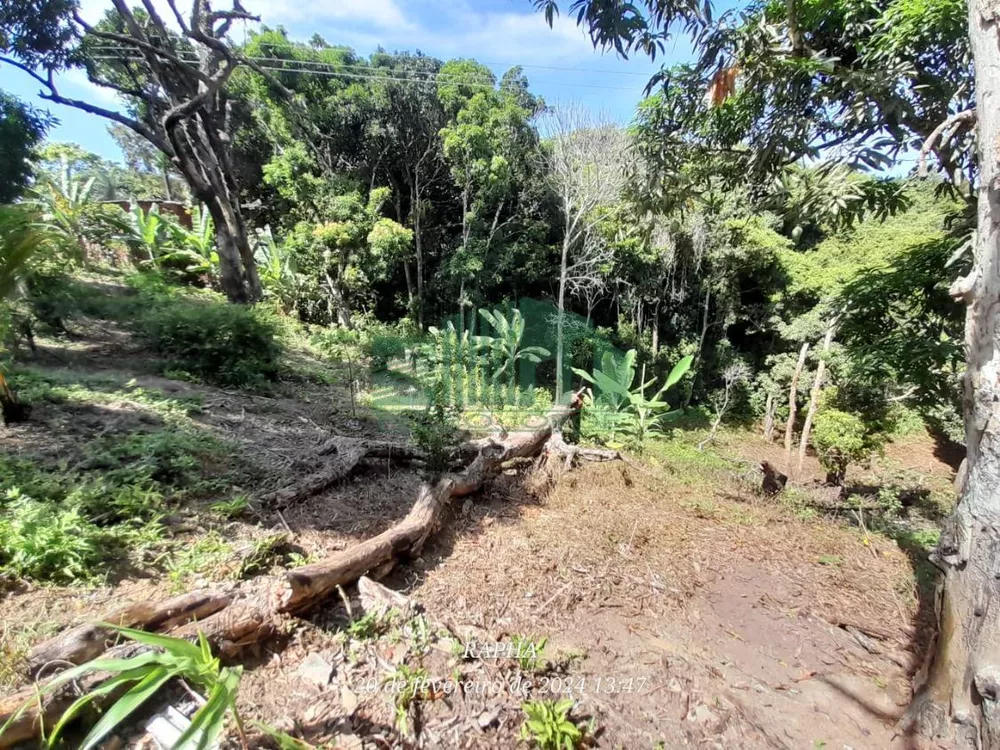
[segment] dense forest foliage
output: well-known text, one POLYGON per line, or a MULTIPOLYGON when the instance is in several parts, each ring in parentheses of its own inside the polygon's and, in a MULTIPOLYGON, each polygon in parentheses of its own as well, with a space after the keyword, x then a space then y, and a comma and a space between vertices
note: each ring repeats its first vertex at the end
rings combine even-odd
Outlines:
MULTIPOLYGON (((800 467, 810 445, 835 486, 901 432, 928 427, 940 442, 965 440, 968 470, 956 484, 962 498, 932 560, 946 574, 942 636, 923 705, 983 732, 981 746, 999 747, 996 608, 983 608, 1000 555, 996 485, 1000 464, 996 427, 1000 224, 996 219, 998 115, 984 106, 1000 89, 994 8, 982 0, 757 0, 717 13, 710 3, 577 0, 562 8, 599 48, 656 58, 680 31, 693 41, 688 60, 655 73, 628 124, 537 96, 520 66, 499 75, 480 61, 380 50, 366 57, 317 35, 305 42, 261 23, 238 2, 223 11, 203 0, 165 20, 150 1, 132 9, 120 0, 93 26, 75 14, 76 0, 12 0, 0 9, 0 62, 33 77, 45 98, 107 119, 125 160, 112 163, 73 144, 43 142, 51 117, 5 94, 0 99, 0 322, 4 358, 43 335, 70 336, 74 318, 100 313, 78 283, 86 273, 125 277, 127 326, 156 353, 172 377, 256 388, 285 377, 293 339, 349 366, 352 411, 359 360, 421 411, 412 432, 434 471, 447 468, 457 425, 486 414, 502 429, 563 404, 586 405, 569 439, 639 452, 686 418, 708 428, 701 450, 725 421, 739 422, 772 441, 782 425, 789 472, 797 433, 800 467), (76 68, 117 97, 116 109, 61 94, 57 73, 76 68), (230 35, 234 23, 249 24, 241 42, 230 35)), ((30 410, 0 372, 0 401, 5 422, 23 421, 30 410)), ((534 1, 549 25, 561 9, 557 0, 534 1)))
MULTIPOLYGON (((955 379, 961 367, 961 311, 947 296, 945 279, 961 205, 945 196, 942 184, 905 178, 877 178, 833 163, 791 167, 762 196, 707 183, 695 196, 652 200, 646 180, 653 163, 648 149, 672 104, 663 92, 640 103, 634 122, 622 128, 573 106, 552 107, 533 94, 522 70, 514 67, 499 78, 476 60, 442 61, 422 54, 378 52, 366 58, 318 38, 296 43, 281 29, 253 33, 243 50, 250 59, 268 59, 268 70, 237 69, 228 84, 232 158, 266 301, 307 325, 376 331, 377 346, 396 355, 447 321, 473 335, 493 330, 476 310, 502 304, 521 309, 527 320, 525 342, 551 354, 564 349, 561 382, 579 382, 569 368, 592 370, 608 347, 636 351, 635 377, 662 378, 688 354, 695 365, 674 402, 716 409, 726 397, 727 418, 782 420, 788 415, 787 393, 803 344, 810 345, 798 387, 799 408, 805 410, 818 363, 824 360, 829 384, 821 409, 855 415, 871 447, 912 417, 915 408, 936 426, 958 436, 955 379), (568 314, 560 337, 560 301, 568 314)), ((80 262, 151 264, 183 282, 212 286, 217 262, 209 216, 167 158, 122 125, 110 129, 125 154, 125 164, 112 164, 71 144, 49 144, 35 150, 33 184, 24 195, 66 239, 59 252, 80 262), (155 208, 121 213, 104 201, 187 201, 196 221, 186 229, 155 208)), ((555 357, 545 355, 535 367, 539 385, 553 386, 557 378, 555 357)), ((98 64, 113 71, 133 63, 105 58, 98 64)), ((54 284, 36 271, 29 289, 54 284)))

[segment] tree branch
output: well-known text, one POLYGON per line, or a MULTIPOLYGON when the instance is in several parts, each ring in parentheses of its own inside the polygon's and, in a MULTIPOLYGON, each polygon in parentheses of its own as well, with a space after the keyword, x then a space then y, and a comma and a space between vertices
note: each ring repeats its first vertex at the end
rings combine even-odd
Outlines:
POLYGON ((182 59, 170 52, 157 46, 131 36, 109 32, 98 31, 84 21, 75 13, 74 18, 79 25, 84 28, 85 32, 98 38, 111 40, 132 46, 163 58, 189 73, 190 72, 204 82, 209 82, 210 78, 200 71, 191 63, 182 59))
POLYGON ((169 155, 173 155, 173 150, 167 142, 145 125, 116 111, 93 105, 83 101, 60 95, 55 85, 52 70, 48 71, 48 78, 43 77, 31 68, 13 59, 0 55, 0 62, 9 64, 25 72, 48 89, 49 93, 39 92, 40 98, 68 106, 114 121, 127 127, 146 139, 160 150, 169 155))
POLYGON ((928 170, 926 162, 927 156, 939 141, 943 143, 951 138, 955 130, 965 123, 974 123, 977 118, 977 112, 973 107, 955 114, 949 117, 936 127, 923 143, 919 155, 917 172, 919 177, 924 178, 928 177, 928 170))

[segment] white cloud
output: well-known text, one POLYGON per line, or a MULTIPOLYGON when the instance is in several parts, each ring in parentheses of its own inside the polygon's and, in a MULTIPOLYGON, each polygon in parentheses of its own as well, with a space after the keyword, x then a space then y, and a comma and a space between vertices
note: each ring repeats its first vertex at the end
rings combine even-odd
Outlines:
MULTIPOLYGON (((395 0, 318 0, 311 3, 306 0, 251 0, 245 5, 250 12, 261 15, 263 22, 272 25, 282 24, 287 26, 306 23, 314 27, 329 21, 353 23, 376 28, 397 31, 413 27, 395 0)), ((321 33, 324 29, 314 28, 321 33)))
POLYGON ((58 75, 57 85, 62 93, 68 93, 75 98, 80 98, 102 106, 111 105, 116 105, 114 108, 121 104, 115 92, 111 89, 99 86, 89 80, 85 71, 79 68, 72 68, 58 75), (67 83, 77 91, 75 92, 64 91, 65 87, 62 83, 67 83))
POLYGON ((522 60, 535 63, 577 61, 593 57, 594 51, 589 40, 573 21, 565 16, 557 18, 550 29, 540 14, 530 13, 486 13, 463 10, 456 19, 452 27, 441 29, 422 28, 420 33, 410 38, 410 43, 438 56, 469 55, 491 62, 511 63, 522 60))

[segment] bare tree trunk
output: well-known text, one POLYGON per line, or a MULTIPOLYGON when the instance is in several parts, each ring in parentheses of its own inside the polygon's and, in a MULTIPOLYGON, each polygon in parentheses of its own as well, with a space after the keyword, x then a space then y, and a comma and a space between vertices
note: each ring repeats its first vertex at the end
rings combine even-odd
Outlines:
POLYGON ((348 303, 346 293, 342 287, 340 280, 346 270, 342 268, 337 279, 332 278, 329 274, 326 274, 326 279, 336 316, 338 325, 346 329, 352 329, 351 311, 348 303))
POLYGON ((207 206, 215 226, 219 259, 220 283, 229 300, 238 303, 253 303, 262 299, 262 290, 240 205, 226 145, 220 140, 206 114, 204 120, 193 118, 183 120, 177 119, 164 126, 176 154, 175 161, 189 184, 195 197, 207 206))
POLYGON ((565 293, 566 289, 570 235, 568 228, 564 235, 561 258, 559 286, 558 294, 556 369, 556 403, 560 403, 564 392, 563 375, 564 339, 565 293))
MULTIPOLYGON (((700 362, 708 327, 708 321, 710 305, 710 289, 706 288, 703 306, 702 324, 697 348, 692 365, 692 370, 696 373, 695 377, 697 377, 697 368, 700 362)), ((684 405, 685 409, 690 403, 694 389, 692 384, 685 398, 684 405)))
POLYGON ((979 164, 978 213, 974 268, 969 276, 956 281, 950 293, 967 304, 965 341, 967 366, 963 381, 968 473, 963 493, 931 559, 945 572, 939 603, 939 632, 927 683, 911 707, 910 718, 916 720, 920 729, 936 734, 958 730, 975 746, 987 750, 1000 749, 1000 601, 996 598, 1000 576, 1000 84, 1000 46, 995 3, 985 0, 969 1, 969 25, 976 80, 979 164))
POLYGON ((417 322, 420 332, 424 331, 424 299, 423 286, 424 280, 423 269, 423 256, 421 226, 421 211, 419 177, 419 172, 416 177, 414 186, 411 191, 411 211, 414 236, 414 240, 416 267, 416 310, 417 322))
POLYGON ((235 207, 221 196, 216 195, 208 196, 203 194, 198 196, 204 201, 215 225, 217 251, 219 259, 219 269, 220 283, 224 292, 230 301, 241 303, 257 302, 262 296, 260 281, 256 271, 244 224, 235 207), (250 257, 251 262, 248 267, 245 262, 245 257, 250 257))
POLYGON ((798 383, 805 362, 809 347, 808 342, 803 344, 800 353, 791 381, 789 391, 789 413, 786 425, 784 444, 787 460, 788 470, 791 471, 791 458, 792 442, 795 420, 797 412, 797 405, 798 383))
POLYGON ((412 316, 416 314, 415 303, 415 295, 414 286, 412 278, 412 274, 409 261, 404 261, 403 265, 408 297, 408 314, 412 316))
POLYGON ((169 176, 169 170, 165 164, 161 166, 165 197, 166 200, 171 201, 173 200, 172 188, 169 176))
MULTIPOLYGON (((798 471, 801 472, 807 448, 809 436, 817 408, 824 380, 826 367, 826 360, 821 356, 810 395, 810 402, 800 439, 798 458, 798 471)), ((829 326, 824 339, 822 350, 824 354, 829 351, 837 323, 835 318, 829 326)))
POLYGON ((658 301, 654 308, 652 319, 652 355, 654 360, 658 352, 659 344, 659 312, 660 304, 658 301))
POLYGON ((765 408, 765 415, 763 429, 763 436, 766 442, 773 442, 774 436, 774 419, 776 404, 776 400, 773 393, 768 393, 765 408))

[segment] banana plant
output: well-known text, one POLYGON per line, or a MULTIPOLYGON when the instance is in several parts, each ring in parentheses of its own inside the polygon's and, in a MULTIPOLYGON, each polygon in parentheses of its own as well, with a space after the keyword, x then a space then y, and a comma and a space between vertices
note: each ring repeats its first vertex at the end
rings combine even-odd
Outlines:
POLYGON ((646 395, 647 390, 653 386, 656 379, 645 380, 645 366, 637 388, 630 388, 635 371, 636 349, 625 354, 620 363, 609 352, 602 357, 602 369, 595 368, 593 374, 573 367, 574 372, 590 383, 601 388, 601 395, 615 412, 624 409, 630 416, 625 425, 625 430, 639 448, 650 435, 659 432, 664 419, 681 410, 669 411, 670 404, 663 397, 689 370, 693 361, 693 356, 689 355, 681 359, 672 369, 661 388, 650 396, 646 395))
POLYGON ((128 217, 127 231, 118 238, 132 249, 146 252, 149 261, 155 263, 161 248, 164 228, 157 204, 153 204, 148 212, 144 212, 138 203, 131 202, 128 217))
POLYGON ((610 350, 603 353, 600 368, 595 367, 593 374, 578 368, 572 368, 573 372, 579 376, 585 381, 599 388, 601 400, 613 410, 618 412, 628 401, 627 395, 635 378, 635 364, 637 353, 635 349, 631 349, 618 361, 610 350))
POLYGON ((551 356, 551 352, 543 347, 533 346, 521 348, 521 344, 525 329, 525 321, 519 309, 512 310, 510 321, 506 318, 501 310, 480 309, 479 314, 493 329, 498 335, 494 337, 485 336, 473 337, 476 341, 492 350, 499 359, 500 365, 492 377, 497 380, 506 373, 509 378, 509 385, 512 395, 517 394, 517 363, 522 360, 537 363, 551 356))
POLYGON ((192 208, 192 228, 188 229, 171 217, 161 216, 163 226, 170 238, 170 248, 158 257, 159 264, 183 269, 185 273, 198 275, 212 271, 218 264, 218 255, 215 248, 215 238, 214 223, 205 206, 192 208))
POLYGON ((254 236, 254 256, 260 278, 265 291, 276 296, 285 312, 295 311, 299 300, 300 278, 296 261, 292 254, 280 243, 276 241, 268 224, 262 229, 257 229, 254 236))

